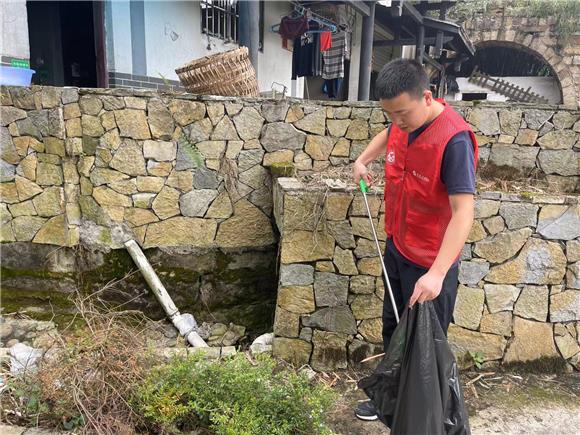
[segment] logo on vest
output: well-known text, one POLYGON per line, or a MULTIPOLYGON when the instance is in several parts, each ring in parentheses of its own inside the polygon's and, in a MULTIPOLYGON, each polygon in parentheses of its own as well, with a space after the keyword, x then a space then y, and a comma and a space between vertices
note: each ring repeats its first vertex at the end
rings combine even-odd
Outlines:
POLYGON ((387 161, 389 164, 393 164, 395 161, 395 152, 393 151, 389 151, 387 155, 387 161))
POLYGON ((413 170, 411 174, 420 180, 424 182, 428 182, 430 181, 428 177, 413 170))

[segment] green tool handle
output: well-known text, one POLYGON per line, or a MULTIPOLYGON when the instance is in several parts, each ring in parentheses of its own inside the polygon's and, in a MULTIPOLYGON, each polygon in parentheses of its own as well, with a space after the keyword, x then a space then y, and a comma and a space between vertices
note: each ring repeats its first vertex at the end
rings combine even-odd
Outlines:
POLYGON ((360 178, 359 184, 361 191, 361 192, 366 193, 368 192, 368 188, 364 179, 362 178, 360 178))

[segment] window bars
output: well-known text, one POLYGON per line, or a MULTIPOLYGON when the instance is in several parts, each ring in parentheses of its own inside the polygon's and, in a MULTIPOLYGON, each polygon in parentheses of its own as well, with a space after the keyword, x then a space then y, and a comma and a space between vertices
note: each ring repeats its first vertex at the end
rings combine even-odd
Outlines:
POLYGON ((226 42, 230 42, 237 43, 239 39, 238 32, 238 21, 239 17, 237 0, 200 0, 202 27, 202 32, 211 36, 222 39, 226 42))

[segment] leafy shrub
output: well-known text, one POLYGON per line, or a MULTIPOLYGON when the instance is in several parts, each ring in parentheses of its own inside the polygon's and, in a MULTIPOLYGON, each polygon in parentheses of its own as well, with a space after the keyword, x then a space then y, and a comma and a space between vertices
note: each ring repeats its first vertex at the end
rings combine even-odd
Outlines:
POLYGON ((169 364, 155 368, 144 381, 135 398, 136 407, 147 420, 161 431, 176 432, 197 427, 208 428, 220 435, 289 434, 332 434, 331 430, 324 424, 324 414, 334 399, 334 393, 328 388, 321 385, 311 385, 306 376, 287 369, 278 369, 275 360, 261 355, 256 361, 251 361, 242 353, 231 358, 218 361, 205 361, 201 355, 173 359, 169 364))

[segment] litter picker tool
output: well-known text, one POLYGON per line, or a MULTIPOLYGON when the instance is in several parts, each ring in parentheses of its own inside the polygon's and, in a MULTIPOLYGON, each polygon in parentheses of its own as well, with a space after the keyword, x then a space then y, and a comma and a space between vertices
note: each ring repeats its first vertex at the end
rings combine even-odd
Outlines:
MULTIPOLYGON (((381 251, 372 216, 368 202, 367 195, 368 189, 366 183, 363 178, 360 178, 359 184, 363 197, 367 211, 368 216, 375 242, 378 255, 380 260, 385 281, 387 285, 387 289, 397 324, 399 323, 399 315, 390 283, 390 282, 384 261, 384 258, 381 251)), ((362 363, 381 357, 385 355, 385 353, 381 353, 364 359, 360 362, 362 363)))
POLYGON ((363 197, 367 211, 373 235, 375 242, 378 255, 381 263, 382 269, 387 287, 389 296, 393 309, 397 323, 399 323, 399 315, 390 283, 387 272, 380 246, 374 224, 367 197, 368 188, 363 178, 360 178, 359 184, 363 197))

